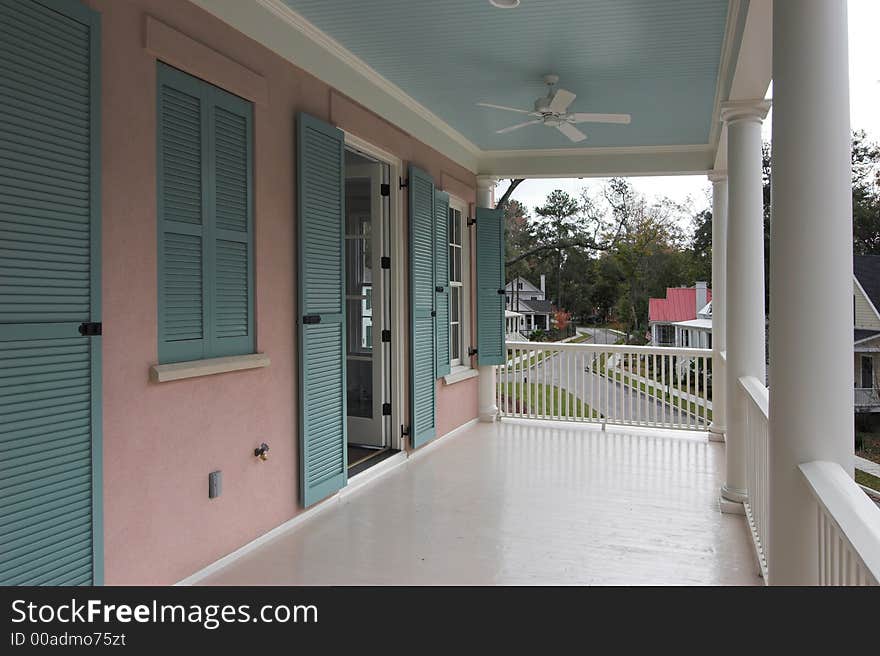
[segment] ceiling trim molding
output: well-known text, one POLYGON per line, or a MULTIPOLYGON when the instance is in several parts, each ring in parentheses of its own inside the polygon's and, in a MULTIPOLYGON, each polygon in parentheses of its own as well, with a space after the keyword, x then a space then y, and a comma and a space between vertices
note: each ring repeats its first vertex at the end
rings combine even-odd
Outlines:
POLYGON ((710 145, 689 145, 687 146, 578 149, 556 149, 548 151, 488 151, 480 157, 479 175, 497 178, 604 177, 623 176, 688 175, 703 175, 713 168, 714 151, 710 145))
POLYGON ((476 172, 479 148, 387 80, 381 86, 377 83, 381 76, 374 72, 368 76, 364 70, 370 68, 362 62, 362 68, 352 67, 355 56, 349 53, 351 59, 347 61, 338 56, 344 49, 340 44, 333 52, 327 48, 335 42, 279 0, 188 0, 207 12, 322 82, 332 89, 346 96, 397 127, 401 131, 422 142, 471 172, 476 172))
POLYGON ((433 124, 451 139, 475 156, 481 151, 474 143, 396 85, 383 76, 340 43, 321 30, 281 0, 255 0, 287 24, 336 58, 423 119, 433 124))
POLYGON ((749 0, 730 0, 728 10, 717 79, 712 118, 708 142, 715 150, 720 140, 722 128, 721 115, 721 104, 729 98, 737 63, 748 10, 749 0))
POLYGON ((481 156, 486 157, 497 158, 518 157, 526 155, 543 157, 592 156, 652 154, 668 154, 702 152, 710 148, 710 144, 692 144, 690 145, 643 146, 611 147, 562 148, 544 149, 514 149, 482 151, 481 156))

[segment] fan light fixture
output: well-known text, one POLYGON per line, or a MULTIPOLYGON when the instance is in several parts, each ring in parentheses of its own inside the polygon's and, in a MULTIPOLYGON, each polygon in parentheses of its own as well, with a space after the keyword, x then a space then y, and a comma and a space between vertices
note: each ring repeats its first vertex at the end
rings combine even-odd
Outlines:
POLYGON ((520 4, 520 0, 489 0, 489 3, 493 6, 497 8, 504 9, 510 9, 518 7, 520 4))

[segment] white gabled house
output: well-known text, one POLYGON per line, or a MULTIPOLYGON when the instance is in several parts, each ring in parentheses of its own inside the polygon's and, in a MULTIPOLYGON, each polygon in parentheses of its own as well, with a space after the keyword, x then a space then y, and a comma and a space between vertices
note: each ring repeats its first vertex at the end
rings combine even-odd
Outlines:
POLYGON ((552 302, 546 299, 546 275, 540 274, 540 287, 536 286, 524 277, 518 277, 505 284, 505 295, 506 309, 523 315, 522 329, 527 334, 535 330, 549 330, 551 326, 551 317, 553 310, 552 302))
POLYGON ((867 255, 853 257, 853 309, 854 325, 853 334, 855 401, 856 412, 864 413, 880 413, 880 346, 880 279, 880 256, 867 255))

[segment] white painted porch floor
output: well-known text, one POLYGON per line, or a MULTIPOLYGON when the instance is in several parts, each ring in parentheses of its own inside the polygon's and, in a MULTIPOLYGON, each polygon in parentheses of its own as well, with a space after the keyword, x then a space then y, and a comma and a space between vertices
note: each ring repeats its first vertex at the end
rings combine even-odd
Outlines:
POLYGON ((441 442, 428 452, 412 459, 290 531, 261 546, 201 582, 214 585, 555 584, 760 584, 744 517, 720 514, 717 499, 724 467, 724 446, 699 436, 648 431, 623 431, 504 420, 501 424, 479 424, 441 442))

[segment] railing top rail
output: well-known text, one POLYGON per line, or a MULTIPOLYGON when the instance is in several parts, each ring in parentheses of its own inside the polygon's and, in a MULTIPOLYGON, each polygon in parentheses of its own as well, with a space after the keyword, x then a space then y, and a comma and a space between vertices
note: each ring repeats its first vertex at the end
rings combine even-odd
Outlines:
POLYGON ((508 341, 506 345, 508 349, 533 350, 575 351, 584 352, 625 353, 653 354, 688 357, 697 356, 711 358, 713 354, 712 349, 698 348, 665 347, 647 346, 616 345, 584 343, 508 341))
POLYGON ((839 464, 832 462, 817 461, 801 464, 799 468, 818 502, 853 548, 875 580, 880 581, 880 509, 861 489, 839 464))
POLYGON ((769 418, 769 389, 760 382, 756 377, 749 376, 739 378, 740 386, 743 388, 754 403, 762 412, 766 418, 769 418))

